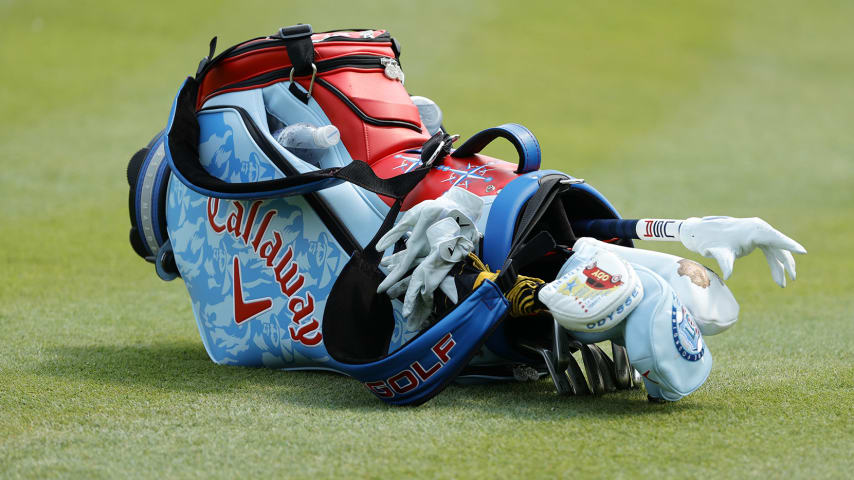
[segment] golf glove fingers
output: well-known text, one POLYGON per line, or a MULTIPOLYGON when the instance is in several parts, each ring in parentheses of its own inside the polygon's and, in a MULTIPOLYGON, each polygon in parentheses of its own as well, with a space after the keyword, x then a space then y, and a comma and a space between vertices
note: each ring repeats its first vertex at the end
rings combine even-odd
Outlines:
POLYGON ((699 218, 693 217, 683 221, 680 230, 680 238, 684 246, 690 250, 717 261, 721 268, 724 279, 728 279, 732 273, 734 260, 748 254, 758 247, 762 250, 771 269, 772 279, 783 288, 786 284, 786 271, 793 280, 796 276, 795 263, 791 253, 806 253, 804 247, 772 227, 761 218, 736 218, 721 216, 699 218))
POLYGON ((483 201, 479 196, 459 187, 453 187, 436 199, 424 201, 416 205, 405 213, 399 222, 386 233, 377 243, 377 251, 384 251, 390 247, 408 232, 412 232, 411 238, 417 234, 423 234, 427 228, 441 218, 457 215, 461 215, 470 221, 475 222, 479 219, 483 206, 483 201))
POLYGON ((411 232, 406 242, 406 249, 393 255, 383 266, 389 270, 387 276, 378 287, 377 292, 381 293, 386 291, 393 285, 402 279, 413 266, 423 260, 431 249, 427 237, 427 230, 433 225, 443 219, 449 219, 460 227, 462 234, 474 244, 481 234, 477 230, 475 223, 480 216, 483 206, 483 200, 478 196, 458 187, 453 187, 438 198, 422 202, 406 212, 401 220, 379 240, 376 247, 377 251, 383 251, 390 247, 408 232, 411 232))
POLYGON ((458 294, 456 284, 452 276, 446 276, 439 285, 439 289, 444 293, 453 304, 458 304, 458 294))
POLYGON ((388 288, 386 294, 391 298, 397 298, 404 294, 407 290, 412 276, 407 276, 388 288))
MULTIPOLYGON (((393 255, 394 259, 387 262, 390 268, 386 277, 378 287, 377 292, 381 293, 400 280, 410 270, 412 265, 419 259, 425 257, 429 251, 429 245, 427 242, 425 233, 427 228, 431 223, 436 221, 433 215, 429 215, 429 210, 427 215, 422 215, 414 218, 415 224, 413 225, 411 234, 407 240, 405 249, 393 255)), ((395 243, 405 232, 401 231, 396 232, 390 231, 377 243, 377 250, 382 251, 395 243), (390 239, 388 244, 385 248, 381 248, 382 239, 390 239), (388 236, 393 233, 401 235, 394 238, 388 236)), ((437 217, 439 212, 435 212, 437 217)))
MULTIPOLYGON (((383 257, 379 265, 389 271, 397 269, 399 265, 407 261, 406 257, 409 252, 406 250, 402 250, 389 256, 383 257)), ((418 255, 412 263, 420 263, 426 256, 429 251, 425 251, 422 255, 418 255)))
POLYGON ((474 248, 474 244, 464 236, 460 234, 460 228, 452 218, 446 218, 430 227, 427 233, 428 241, 432 247, 428 256, 416 267, 411 276, 405 295, 402 313, 413 324, 418 325, 427 318, 423 316, 423 306, 429 306, 428 313, 432 308, 434 291, 440 286, 453 266, 467 256, 474 248))

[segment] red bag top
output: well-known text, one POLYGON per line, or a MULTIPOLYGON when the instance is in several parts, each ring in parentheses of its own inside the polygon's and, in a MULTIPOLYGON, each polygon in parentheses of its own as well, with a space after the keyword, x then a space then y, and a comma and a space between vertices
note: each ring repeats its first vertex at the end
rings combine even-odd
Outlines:
MULTIPOLYGON (((398 62, 399 50, 395 41, 385 30, 323 32, 311 35, 313 50, 313 64, 317 74, 297 75, 293 79, 307 90, 311 89, 312 96, 340 132, 342 141, 352 157, 371 163, 393 152, 419 147, 430 137, 421 124, 417 108, 412 102, 403 84, 403 75, 398 62)), ((273 36, 254 39, 230 48, 209 62, 201 72, 197 109, 213 96, 228 92, 260 88, 291 79, 292 64, 284 39, 273 36)))

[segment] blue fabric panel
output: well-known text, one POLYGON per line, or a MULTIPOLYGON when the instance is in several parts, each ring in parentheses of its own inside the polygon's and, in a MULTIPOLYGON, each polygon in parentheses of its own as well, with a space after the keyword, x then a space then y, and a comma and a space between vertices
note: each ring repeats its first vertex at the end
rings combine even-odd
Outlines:
MULTIPOLYGON (((304 199, 300 196, 264 200, 244 201, 219 200, 203 196, 189 188, 176 177, 169 181, 167 199, 167 225, 176 263, 189 292, 197 325, 207 352, 214 363, 296 369, 325 369, 343 373, 339 363, 330 357, 320 336, 326 301, 335 280, 348 260, 347 255, 304 199), (270 309, 240 323, 234 320, 234 258, 239 262, 243 300, 248 301, 269 298, 272 303, 270 309), (313 308, 312 314, 299 319, 297 304, 308 305, 308 295, 312 296, 313 308), (278 276, 291 276, 285 286, 303 284, 288 296, 277 276, 277 268, 281 265, 278 276)), ((417 333, 410 330, 400 312, 403 303, 394 301, 395 326, 389 349, 395 351, 417 333)))
POLYGON ((246 127, 239 113, 235 109, 223 108, 222 109, 201 111, 197 116, 200 130, 199 161, 206 171, 221 180, 231 183, 248 183, 283 178, 284 174, 271 162, 253 139, 246 127))
POLYGON ((321 323, 329 291, 349 258, 301 196, 267 200, 235 201, 206 198, 191 190, 183 183, 174 179, 169 184, 167 222, 176 263, 189 292, 199 332, 210 357, 215 363, 278 368, 319 367, 339 371, 338 364, 330 358, 324 347, 321 323), (270 307, 249 318, 235 319, 235 293, 239 287, 243 302, 269 299, 270 307), (236 281, 235 262, 239 271, 240 282, 236 281))

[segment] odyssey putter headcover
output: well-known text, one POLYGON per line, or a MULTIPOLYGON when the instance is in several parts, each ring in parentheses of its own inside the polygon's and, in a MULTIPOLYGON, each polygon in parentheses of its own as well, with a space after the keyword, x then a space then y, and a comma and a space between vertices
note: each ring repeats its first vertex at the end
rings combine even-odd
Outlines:
POLYGON ((667 282, 662 278, 647 268, 637 265, 636 269, 646 292, 646 300, 626 319, 623 336, 630 361, 644 378, 648 395, 670 401, 675 401, 693 392, 703 384, 711 371, 712 356, 693 317, 667 282))
POLYGON ((539 291, 538 298, 548 309, 559 324, 570 331, 597 332, 608 330, 616 326, 634 309, 644 296, 643 287, 633 267, 623 259, 596 244, 576 242, 573 249, 574 253, 561 269, 556 280, 548 283, 539 291))
POLYGON ((625 346, 629 362, 642 375, 650 400, 676 401, 696 390, 704 383, 712 368, 712 355, 692 314, 666 280, 651 270, 639 264, 631 264, 643 288, 643 298, 638 302, 634 302, 634 307, 623 322, 607 330, 594 331, 573 330, 569 332, 572 337, 586 344, 591 344, 608 340, 616 344, 625 346))

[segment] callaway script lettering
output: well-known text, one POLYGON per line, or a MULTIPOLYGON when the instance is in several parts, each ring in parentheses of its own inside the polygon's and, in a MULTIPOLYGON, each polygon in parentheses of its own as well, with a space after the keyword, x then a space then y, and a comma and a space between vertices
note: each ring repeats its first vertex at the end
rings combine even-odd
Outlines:
POLYGON ((322 334, 320 330, 320 322, 312 316, 314 312, 314 298, 307 291, 304 296, 297 295, 305 282, 305 278, 294 259, 294 250, 289 244, 279 256, 284 246, 282 236, 276 231, 272 231, 272 239, 264 239, 272 218, 277 214, 277 210, 269 210, 262 218, 255 230, 255 222, 262 201, 253 202, 247 212, 242 203, 237 201, 230 202, 234 208, 227 216, 224 222, 218 224, 217 217, 220 206, 220 199, 207 198, 207 217, 209 225, 214 232, 221 235, 227 234, 243 241, 244 245, 250 246, 255 253, 266 262, 266 266, 271 269, 283 295, 289 298, 287 307, 292 315, 292 323, 288 328, 291 339, 307 346, 316 346, 322 342, 322 334))

